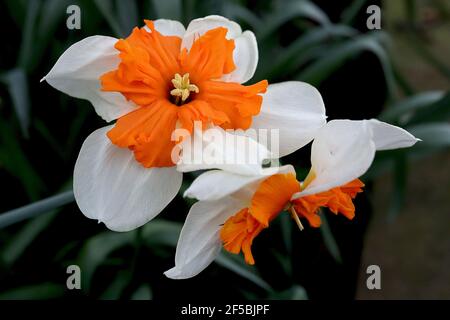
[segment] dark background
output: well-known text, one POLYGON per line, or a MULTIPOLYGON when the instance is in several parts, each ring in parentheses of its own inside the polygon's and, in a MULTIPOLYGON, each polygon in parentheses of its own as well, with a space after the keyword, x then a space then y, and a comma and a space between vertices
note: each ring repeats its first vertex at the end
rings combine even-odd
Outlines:
MULTIPOLYGON (((133 232, 116 234, 82 215, 74 203, 35 214, 34 218, 0 229, 0 299, 49 299, 53 298, 102 299, 220 299, 239 298, 258 299, 450 298, 449 214, 450 176, 449 158, 450 132, 449 126, 450 32, 448 1, 313 1, 123 1, 5 0, 0 5, 0 37, 2 41, 0 58, 0 212, 7 211, 70 189, 74 164, 83 140, 94 130, 105 125, 87 102, 69 97, 39 81, 50 69, 64 50, 73 43, 94 34, 124 37, 144 19, 170 18, 182 21, 186 26, 191 19, 211 14, 221 14, 240 23, 242 28, 255 31, 260 52, 258 70, 251 82, 266 78, 271 83, 295 79, 308 82, 318 87, 324 99, 329 120, 336 118, 361 119, 376 117, 406 128, 424 141, 411 149, 379 153, 371 170, 362 178, 368 187, 356 200, 356 218, 352 221, 327 213, 325 226, 320 229, 307 228, 300 233, 287 215, 283 215, 253 243, 256 267, 247 267, 240 256, 222 255, 219 260, 194 279, 178 281, 167 279, 162 273, 173 265, 174 249, 180 226, 191 203, 179 195, 156 220, 133 232), (365 285, 366 267, 371 264, 380 265, 382 272, 382 291, 368 291, 365 285), (81 291, 66 289, 66 267, 72 264, 81 266, 83 282, 81 291), (82 30, 68 30, 65 25, 66 7, 71 4, 80 5, 82 17, 82 30), (366 9, 371 3, 382 7, 382 30, 368 30, 366 9)), ((285 158, 281 162, 297 165, 299 177, 304 177, 309 164, 309 146, 285 158)), ((195 176, 185 175, 182 192, 195 176)))

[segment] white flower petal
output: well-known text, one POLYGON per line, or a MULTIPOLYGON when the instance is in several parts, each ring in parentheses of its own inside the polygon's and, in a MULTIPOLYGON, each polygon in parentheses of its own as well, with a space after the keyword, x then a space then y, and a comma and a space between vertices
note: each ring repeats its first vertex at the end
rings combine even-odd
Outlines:
POLYGON ((201 201, 214 201, 223 198, 249 186, 253 186, 255 187, 263 180, 274 174, 293 173, 295 176, 295 169, 290 165, 285 165, 287 166, 272 168, 266 168, 262 170, 261 174, 251 176, 249 175, 241 175, 220 170, 212 170, 202 174, 194 180, 190 186, 185 192, 184 196, 186 197, 195 198, 201 201))
POLYGON ((191 21, 187 28, 186 32, 183 38, 181 48, 185 48, 189 51, 193 43, 193 42, 209 30, 220 27, 224 27, 228 29, 227 38, 230 39, 234 39, 241 35, 242 31, 241 27, 236 23, 221 16, 215 15, 211 15, 206 17, 197 19, 191 21))
POLYGON ((115 231, 128 231, 141 226, 152 219, 165 208, 170 201, 175 197, 180 188, 182 180, 182 174, 176 171, 176 167, 164 168, 145 168, 136 161, 132 152, 125 148, 119 148, 112 144, 106 134, 113 126, 109 126, 97 130, 90 135, 83 144, 75 166, 73 183, 76 202, 83 214, 92 219, 96 219, 105 223, 108 228, 115 231))
POLYGON ((100 77, 107 72, 116 69, 120 62, 118 55, 119 52, 113 47, 118 40, 112 37, 100 36, 93 36, 84 39, 74 44, 63 53, 49 73, 42 79, 47 81, 53 87, 73 97, 89 100, 93 105, 98 115, 108 122, 116 119, 136 109, 135 104, 126 100, 122 94, 115 92, 105 92, 101 91, 100 77))
MULTIPOLYGON (((153 20, 155 29, 160 33, 165 36, 177 36, 181 38, 183 38, 184 35, 186 31, 185 28, 182 23, 179 22, 174 20, 163 19, 159 19, 154 21, 153 20)), ((147 30, 149 29, 146 26, 147 30)))
POLYGON ((259 57, 258 52, 257 42, 254 34, 250 31, 244 31, 241 35, 234 39, 235 43, 235 48, 233 52, 233 59, 236 66, 236 69, 232 72, 223 76, 220 81, 231 82, 244 83, 252 78, 256 70, 258 62, 259 57))
POLYGON ((186 172, 209 169, 220 169, 241 174, 252 175, 260 173, 263 160, 271 157, 270 153, 265 146, 241 132, 230 133, 219 127, 213 127, 206 130, 195 129, 193 134, 185 138, 180 145, 182 149, 182 155, 177 165, 177 169, 182 172, 186 172))
POLYGON ((375 144, 372 139, 372 133, 366 121, 334 120, 327 123, 327 125, 320 129, 316 136, 312 145, 311 156, 312 170, 316 176, 308 186, 301 192, 294 195, 294 199, 301 196, 323 192, 335 187, 341 186, 359 177, 365 173, 373 161, 376 149, 375 144))
POLYGON ((385 150, 410 147, 420 140, 416 138, 411 134, 405 130, 399 127, 380 121, 376 119, 367 120, 373 134, 373 140, 376 146, 376 150, 385 150))
MULTIPOLYGON (((253 118, 252 128, 259 129, 279 129, 279 156, 282 157, 291 153, 299 149, 309 143, 314 137, 316 133, 326 122, 325 107, 320 93, 312 86, 304 82, 292 81, 269 85, 267 92, 263 96, 263 101, 261 111, 258 115, 253 118)), ((273 145, 269 147, 273 154, 277 153, 273 145)))
POLYGON ((238 199, 228 197, 217 201, 197 202, 192 206, 181 231, 176 250, 175 261, 175 266, 164 273, 167 277, 174 279, 184 279, 193 277, 202 271, 216 258, 220 251, 222 246, 220 239, 220 230, 223 224, 228 218, 236 213, 246 205, 238 199))

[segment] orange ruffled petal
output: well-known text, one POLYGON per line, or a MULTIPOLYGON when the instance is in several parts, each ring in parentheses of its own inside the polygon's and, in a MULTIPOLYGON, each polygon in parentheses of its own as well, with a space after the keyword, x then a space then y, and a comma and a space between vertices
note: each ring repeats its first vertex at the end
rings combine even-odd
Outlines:
POLYGON ((242 252, 244 253, 245 261, 249 264, 254 264, 254 259, 251 251, 251 247, 253 240, 263 229, 268 227, 270 221, 274 219, 284 208, 289 201, 292 194, 300 191, 300 185, 293 174, 276 174, 264 180, 259 186, 252 199, 250 208, 245 208, 241 210, 227 220, 221 230, 220 237, 224 245, 225 250, 235 254, 242 252))
POLYGON ((224 248, 231 253, 236 254, 243 252, 246 263, 252 265, 255 263, 251 250, 251 246, 254 239, 265 227, 254 218, 249 212, 248 208, 244 208, 226 221, 221 230, 220 237, 224 245, 224 248))
POLYGON ((117 120, 116 124, 107 134, 111 141, 119 147, 127 147, 134 150, 136 160, 146 167, 159 167, 172 166, 171 152, 175 145, 175 141, 170 140, 178 118, 177 115, 178 111, 176 106, 164 100, 158 100, 150 106, 140 108, 124 116, 117 120))
POLYGON ((349 219, 353 219, 355 215, 355 208, 352 199, 354 199, 358 193, 362 192, 364 185, 361 180, 356 179, 342 186, 331 189, 331 190, 320 193, 299 198, 292 201, 292 203, 298 215, 307 219, 312 227, 318 227, 322 224, 320 218, 317 214, 320 207, 327 207, 335 214, 341 213, 349 219))
POLYGON ((289 202, 291 197, 295 193, 300 192, 300 185, 293 174, 290 173, 286 174, 276 174, 263 181, 259 186, 257 191, 253 195, 250 208, 250 212, 253 217, 265 226, 268 226, 270 221, 278 215, 282 211, 289 202))

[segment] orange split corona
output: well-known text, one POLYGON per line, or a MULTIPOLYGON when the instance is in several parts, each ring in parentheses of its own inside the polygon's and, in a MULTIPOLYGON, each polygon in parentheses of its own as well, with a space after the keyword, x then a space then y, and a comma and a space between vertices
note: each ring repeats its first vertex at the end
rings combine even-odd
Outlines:
POLYGON ((135 28, 130 36, 126 39, 118 41, 115 47, 120 53, 121 62, 117 70, 110 71, 101 77, 102 90, 120 93, 141 108, 118 119, 114 128, 108 132, 108 136, 115 145, 129 148, 134 151, 137 160, 145 167, 165 167, 175 165, 170 156, 176 142, 171 140, 171 135, 178 125, 192 133, 195 121, 201 121, 206 128, 209 123, 228 129, 249 129, 252 118, 260 112, 262 98, 260 94, 266 91, 268 84, 266 79, 251 86, 245 86, 238 83, 219 81, 221 77, 232 72, 236 69, 233 58, 234 40, 226 38, 227 28, 220 27, 209 30, 194 41, 189 51, 181 46, 182 38, 175 36, 164 36, 156 30, 152 21, 145 20, 146 28, 135 28))
POLYGON ((294 174, 290 173, 284 174, 276 174, 262 181, 252 198, 250 207, 241 210, 237 213, 229 218, 224 224, 220 232, 220 238, 223 243, 224 248, 228 251, 236 254, 242 251, 246 262, 251 265, 255 263, 251 250, 252 243, 256 236, 263 230, 269 226, 270 222, 278 216, 281 212, 286 211, 289 213, 297 224, 300 230, 305 229, 299 218, 305 218, 309 223, 311 227, 320 227, 321 220, 318 214, 320 208, 325 207, 329 208, 335 214, 341 213, 349 219, 353 219, 355 215, 355 208, 352 201, 356 196, 356 194, 362 192, 363 183, 358 179, 339 187, 317 194, 307 196, 293 200, 290 200, 294 194, 302 191, 307 186, 297 181, 294 174))

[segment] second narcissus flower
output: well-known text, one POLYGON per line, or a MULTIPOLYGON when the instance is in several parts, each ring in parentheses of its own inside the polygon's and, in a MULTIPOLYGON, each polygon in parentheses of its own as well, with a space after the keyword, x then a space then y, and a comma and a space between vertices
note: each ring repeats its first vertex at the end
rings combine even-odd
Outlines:
MULTIPOLYGON (((218 129, 280 129, 279 157, 288 154, 306 145, 325 122, 325 110, 320 94, 311 86, 301 82, 290 82, 270 85, 264 80, 251 85, 242 85, 253 77, 258 61, 257 41, 251 31, 243 32, 238 24, 220 16, 209 16, 204 18, 193 20, 186 29, 180 22, 168 20, 145 21, 145 27, 134 29, 126 39, 98 36, 89 37, 73 45, 64 52, 50 72, 43 79, 57 89, 71 96, 89 100, 97 113, 106 121, 116 120, 115 124, 95 131, 84 142, 75 166, 74 177, 74 194, 80 210, 88 217, 105 223, 112 230, 127 231, 143 225, 162 211, 178 192, 182 182, 182 171, 196 170, 197 166, 183 166, 183 162, 174 162, 171 152, 180 141, 171 136, 176 128, 182 128, 193 134, 195 121, 201 121, 202 129, 213 128, 218 129)), ((242 165, 233 171, 243 173, 242 165)))
POLYGON ((306 219, 311 227, 320 227, 321 221, 318 212, 321 207, 327 207, 335 214, 340 213, 351 220, 355 215, 355 208, 352 200, 361 192, 364 185, 358 178, 368 170, 373 160, 376 150, 383 150, 409 147, 415 144, 417 139, 403 129, 374 119, 362 121, 334 120, 329 122, 317 132, 312 145, 311 158, 311 171, 303 181, 297 181, 295 169, 290 165, 279 168, 268 168, 258 175, 248 176, 217 170, 207 172, 199 176, 186 191, 185 195, 200 200, 192 206, 180 235, 176 251, 174 267, 164 273, 170 278, 181 279, 193 277, 207 267, 217 256, 222 248, 234 254, 242 252, 247 263, 255 264, 251 249, 253 241, 281 212, 287 211, 298 225, 300 229, 304 228, 301 220, 306 219))

